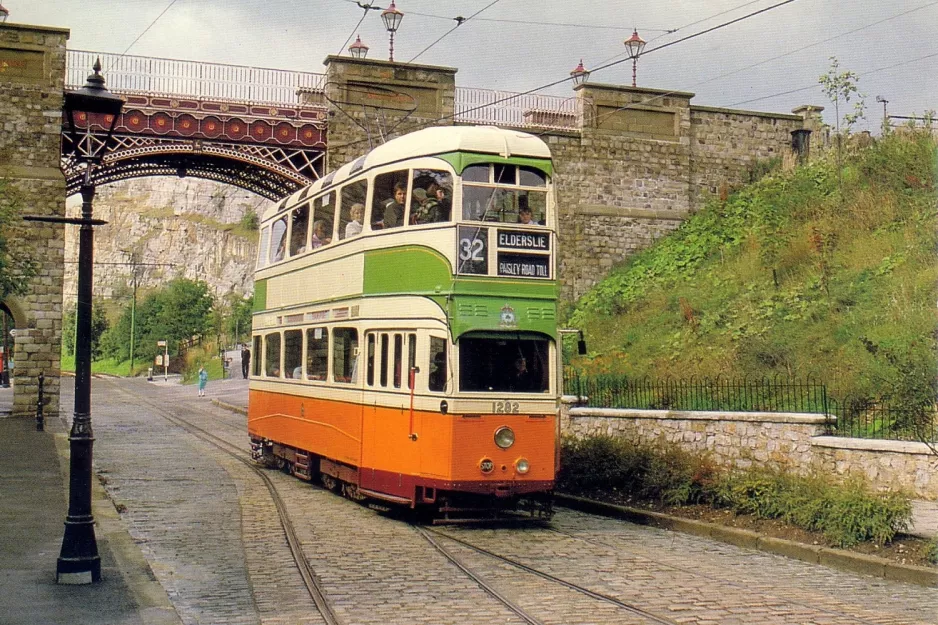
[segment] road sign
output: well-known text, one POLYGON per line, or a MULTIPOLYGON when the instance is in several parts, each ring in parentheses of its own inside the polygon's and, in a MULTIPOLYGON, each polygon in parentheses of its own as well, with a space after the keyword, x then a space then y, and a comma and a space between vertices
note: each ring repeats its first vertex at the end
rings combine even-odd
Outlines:
POLYGON ((158 340, 157 343, 158 347, 166 347, 167 345, 167 341, 165 340, 158 340))
POLYGON ((15 338, 16 334, 16 329, 14 328, 9 331, 10 336, 15 338))

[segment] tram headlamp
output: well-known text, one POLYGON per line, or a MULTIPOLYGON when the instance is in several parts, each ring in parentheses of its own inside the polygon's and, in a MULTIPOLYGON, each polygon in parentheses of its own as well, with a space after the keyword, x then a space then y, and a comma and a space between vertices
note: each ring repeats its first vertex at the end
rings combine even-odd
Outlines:
POLYGON ((494 441, 497 446, 503 449, 508 449, 515 443, 515 435, 512 429, 506 426, 502 426, 496 430, 494 437, 494 441))
POLYGON ((525 474, 529 472, 530 468, 529 462, 525 458, 521 458, 516 461, 515 465, 516 471, 520 474, 525 474))

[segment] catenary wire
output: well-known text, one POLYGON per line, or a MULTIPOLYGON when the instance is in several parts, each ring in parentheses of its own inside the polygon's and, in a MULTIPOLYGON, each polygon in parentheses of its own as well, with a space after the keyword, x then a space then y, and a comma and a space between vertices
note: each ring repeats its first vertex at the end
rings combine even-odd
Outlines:
POLYGON ((109 69, 133 47, 168 11, 178 0, 171 0, 169 4, 163 10, 127 47, 118 57, 111 62, 107 69, 109 69))
POLYGON ((342 45, 336 55, 341 55, 345 49, 352 37, 356 32, 364 20, 366 16, 367 17, 369 10, 373 8, 369 5, 363 5, 359 3, 358 6, 363 9, 363 13, 357 24, 353 28, 351 32, 348 37, 342 45))
MULTIPOLYGON (((796 0, 784 0, 768 7, 764 8, 704 30, 661 45, 643 53, 644 55, 697 37, 706 34, 785 5, 796 0)), ((497 99, 492 102, 465 109, 459 113, 463 114, 486 108, 546 89, 573 80, 569 76, 522 92, 513 94, 497 99)), ((454 118, 458 114, 454 112, 429 122, 420 122, 408 131, 413 131, 454 118)), ((368 138, 364 138, 348 142, 339 146, 332 149, 342 149, 365 142, 368 138)), ((617 65, 629 59, 627 58, 605 64, 593 70, 595 72, 617 65)))
POLYGON ((498 3, 501 0, 491 0, 493 1, 467 18, 463 19, 457 19, 457 24, 420 52, 409 60, 408 63, 412 62, 418 58, 427 51, 433 47, 447 36, 458 28, 463 24, 471 20, 486 10, 498 3))

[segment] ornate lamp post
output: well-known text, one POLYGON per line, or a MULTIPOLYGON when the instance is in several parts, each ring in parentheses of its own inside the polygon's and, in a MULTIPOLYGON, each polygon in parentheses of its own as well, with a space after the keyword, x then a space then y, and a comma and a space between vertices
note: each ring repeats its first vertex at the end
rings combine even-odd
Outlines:
POLYGON ((360 59, 364 59, 367 55, 369 47, 361 42, 360 36, 356 36, 356 40, 348 49, 350 55, 354 58, 360 59))
POLYGON ((394 39, 394 35, 398 28, 403 18, 404 14, 397 10, 393 0, 388 8, 381 13, 381 17, 390 36, 390 53, 389 60, 393 62, 394 39))
POLYGON ((585 68, 581 59, 577 67, 569 73, 575 86, 585 84, 591 72, 585 68))
POLYGON ((637 64, 637 60, 644 50, 646 43, 637 33, 637 29, 633 29, 633 33, 631 37, 623 42, 627 49, 629 58, 631 58, 633 62, 633 75, 632 86, 636 88, 637 64))
POLYGON ((100 560, 97 548, 91 504, 93 434, 91 424, 91 339, 93 263, 93 226, 107 223, 92 218, 92 206, 95 190, 92 173, 103 162, 124 101, 106 89, 98 59, 84 86, 78 90, 65 92, 64 107, 68 124, 68 131, 75 157, 85 168, 80 191, 82 198, 82 213, 80 218, 54 217, 30 217, 34 221, 48 221, 80 225, 78 263, 78 289, 76 342, 74 415, 70 435, 70 463, 69 502, 63 541, 56 572, 57 584, 84 584, 101 581, 100 560), (95 126, 108 129, 104 140, 92 132, 95 126), (76 117, 83 127, 79 130, 76 117))

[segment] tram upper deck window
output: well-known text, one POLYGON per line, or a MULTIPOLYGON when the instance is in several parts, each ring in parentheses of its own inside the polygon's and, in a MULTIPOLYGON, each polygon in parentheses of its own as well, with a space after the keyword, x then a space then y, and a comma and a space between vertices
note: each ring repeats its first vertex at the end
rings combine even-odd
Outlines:
POLYGON ((408 190, 408 170, 402 170, 377 175, 374 180, 372 207, 370 219, 373 229, 385 229, 398 227, 403 224, 408 190))
POLYGON ((541 393, 549 391, 549 344, 547 340, 535 335, 518 334, 501 337, 493 333, 475 336, 467 335, 459 339, 460 391, 541 393))
POLYGON ((441 223, 450 221, 452 201, 452 177, 449 172, 439 170, 421 169, 414 169, 412 179, 412 195, 410 213, 410 223, 416 225, 430 223, 441 223))
POLYGON ((265 267, 268 263, 268 257, 270 237, 270 232, 271 228, 269 226, 262 228, 259 239, 258 250, 257 267, 260 268, 265 267))
MULTIPOLYGON (((341 203, 338 222, 338 233, 339 239, 346 239, 349 235, 349 225, 353 225, 352 232, 356 229, 353 223, 352 211, 352 207, 365 205, 367 190, 367 181, 362 180, 345 186, 341 191, 341 203)), ((361 232, 361 223, 359 220, 357 230, 361 232)))
POLYGON ((307 249, 306 244, 308 232, 309 220, 309 204, 304 204, 293 209, 290 214, 291 215, 290 244, 290 256, 293 256, 304 253, 307 249))
POLYGON ((310 248, 314 250, 324 245, 331 243, 333 234, 334 216, 335 211, 334 192, 330 192, 314 200, 313 231, 310 240, 310 248))
POLYGON ((474 221, 489 221, 501 223, 513 223, 525 225, 545 225, 547 202, 547 176, 536 168, 506 164, 477 164, 466 167, 462 174, 463 219, 474 221))
POLYGON ((271 227, 270 250, 270 263, 278 262, 284 259, 286 246, 287 224, 287 216, 285 215, 275 221, 271 227))

